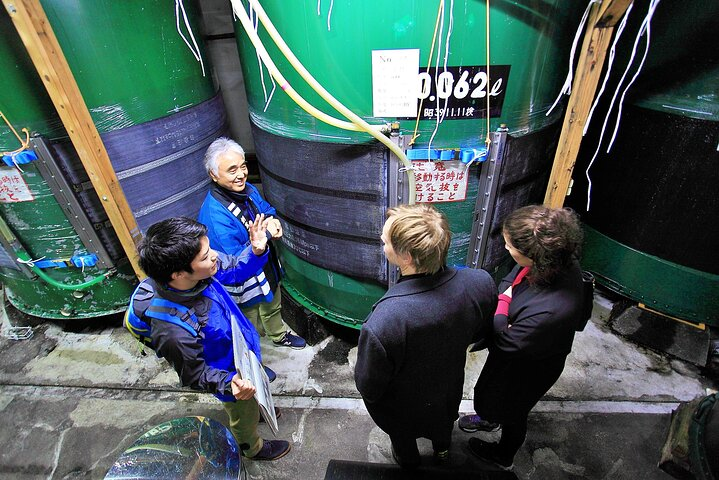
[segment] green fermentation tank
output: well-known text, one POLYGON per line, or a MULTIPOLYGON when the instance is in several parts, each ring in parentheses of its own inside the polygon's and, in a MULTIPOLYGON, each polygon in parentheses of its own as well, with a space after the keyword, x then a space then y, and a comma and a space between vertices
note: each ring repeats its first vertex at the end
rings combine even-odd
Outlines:
MULTIPOLYGON (((448 263, 498 271, 506 259, 498 228, 503 217, 517 206, 542 200, 558 136, 561 107, 548 114, 567 74, 569 49, 585 5, 557 0, 493 2, 489 13, 489 45, 487 41, 487 2, 477 0, 303 1, 264 0, 260 3, 283 39, 305 68, 341 103, 372 125, 398 124, 391 136, 413 162, 412 174, 417 182, 416 201, 429 201, 447 214, 453 234, 448 263), (489 131, 492 143, 487 156, 481 155, 489 131)), ((273 82, 240 23, 235 25, 264 193, 285 222, 282 253, 286 292, 303 308, 332 321, 359 328, 374 303, 395 279, 383 256, 379 238, 386 208, 407 200, 408 173, 387 148, 366 133, 341 129, 320 121, 295 104, 282 90, 288 87, 273 82)), ((281 72, 300 95, 323 112, 345 119, 299 77, 260 25, 259 37, 281 72)), ((256 16, 248 0, 238 1, 253 20, 256 16)))
MULTIPOLYGON (((172 215, 196 216, 208 184, 201 159, 208 144, 226 131, 224 107, 210 76, 211 68, 201 42, 194 2, 84 0, 41 0, 42 4, 104 144, 141 231, 158 220, 172 215)), ((123 310, 137 281, 103 209, 7 12, 0 11, 0 65, 3 89, 0 93, 0 110, 9 124, 0 121, 0 152, 15 152, 21 145, 9 125, 24 139, 23 127, 32 135, 27 150, 18 156, 4 155, 0 173, 0 202, 1 228, 0 277, 10 301, 23 312, 46 318, 81 318, 98 316, 123 310)))
MULTIPOLYGON (((719 224, 716 220, 719 204, 716 188, 719 181, 719 50, 713 46, 719 26, 719 5, 715 2, 662 3, 658 7, 651 22, 651 41, 644 68, 627 95, 616 140, 608 153, 607 148, 614 124, 610 122, 595 160, 589 171, 592 187, 587 210, 587 182, 582 174, 577 175, 570 203, 586 222, 586 242, 583 265, 594 273, 601 284, 655 311, 693 322, 719 326, 719 224)), ((575 172, 584 172, 597 149, 603 118, 593 120, 580 152, 575 172)), ((626 31, 636 32, 646 10, 646 2, 638 2, 626 31)), ((635 37, 628 35, 621 44, 617 64, 624 66, 635 37)), ((641 58, 645 44, 641 41, 636 58, 641 58)), ((612 81, 606 99, 611 98, 616 81, 612 81)), ((598 110, 604 112, 609 101, 605 101, 598 110)))

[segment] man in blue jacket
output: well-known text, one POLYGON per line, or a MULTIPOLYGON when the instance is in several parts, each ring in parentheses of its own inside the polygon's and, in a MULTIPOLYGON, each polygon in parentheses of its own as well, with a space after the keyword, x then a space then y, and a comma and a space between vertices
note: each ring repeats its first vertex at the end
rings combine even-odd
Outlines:
POLYGON ((175 369, 183 386, 215 394, 228 414, 230 429, 245 457, 256 460, 276 460, 290 451, 290 444, 283 440, 263 440, 258 436, 257 427, 260 416, 258 404, 253 397, 257 389, 249 380, 240 378, 235 369, 231 322, 236 321, 249 349, 261 360, 259 337, 252 325, 242 314, 221 284, 240 284, 260 269, 267 261, 267 223, 261 214, 249 226, 250 245, 233 257, 216 252, 210 248, 206 227, 189 218, 171 218, 152 225, 138 247, 139 265, 149 277, 140 284, 131 299, 130 312, 150 325, 152 348, 175 369), (177 316, 179 311, 188 312, 189 319, 177 316), (184 327, 183 321, 193 324, 191 330, 184 327))
MULTIPOLYGON (((198 220, 208 226, 208 236, 212 247, 223 253, 234 255, 243 250, 249 244, 248 225, 258 214, 264 214, 268 219, 268 229, 274 240, 282 237, 282 226, 276 217, 276 211, 260 194, 257 188, 246 182, 248 173, 243 148, 231 139, 220 137, 209 146, 204 159, 206 169, 213 182, 200 210, 198 220)), ((246 316, 253 324, 261 336, 267 335, 275 345, 300 349, 306 346, 305 340, 289 331, 281 317, 281 293, 279 287, 281 276, 280 264, 273 246, 269 244, 269 258, 264 267, 242 285, 228 289, 246 316)))

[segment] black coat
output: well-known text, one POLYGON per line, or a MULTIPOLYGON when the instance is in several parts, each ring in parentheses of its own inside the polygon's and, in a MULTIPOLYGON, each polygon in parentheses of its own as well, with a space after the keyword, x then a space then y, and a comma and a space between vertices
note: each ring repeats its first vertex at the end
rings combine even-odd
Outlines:
POLYGON ((434 438, 436 433, 444 432, 457 417, 463 389, 466 350, 469 344, 484 335, 491 335, 491 323, 497 300, 495 283, 484 270, 446 268, 435 275, 407 278, 391 288, 375 305, 360 334, 355 381, 370 414, 379 427, 391 435, 395 432, 408 436, 434 438))
MULTIPOLYGON (((494 342, 490 347, 489 355, 475 387, 474 404, 476 413, 488 421, 506 423, 522 420, 539 400, 553 385, 562 373, 566 357, 571 351, 577 319, 582 314, 583 292, 580 268, 575 263, 547 286, 531 285, 525 280, 514 288, 509 310, 509 322, 512 328, 495 320, 494 342)), ((500 283, 499 292, 504 292, 518 273, 518 266, 500 283)))

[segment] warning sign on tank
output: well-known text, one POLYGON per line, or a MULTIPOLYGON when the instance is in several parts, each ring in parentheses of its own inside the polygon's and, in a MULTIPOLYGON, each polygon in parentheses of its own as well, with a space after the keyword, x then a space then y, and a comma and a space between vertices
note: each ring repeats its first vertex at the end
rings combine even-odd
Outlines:
POLYGON ((468 183, 467 166, 459 160, 455 161, 412 161, 416 183, 416 203, 434 203, 464 201, 466 197, 468 183))
POLYGON ((27 201, 31 201, 35 199, 21 174, 16 168, 10 167, 0 167, 0 203, 11 203, 27 201))

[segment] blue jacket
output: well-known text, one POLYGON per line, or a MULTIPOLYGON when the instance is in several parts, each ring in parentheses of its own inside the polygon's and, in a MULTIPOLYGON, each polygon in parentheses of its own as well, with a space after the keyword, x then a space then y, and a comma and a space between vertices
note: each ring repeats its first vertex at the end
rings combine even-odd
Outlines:
MULTIPOLYGON (((232 255, 236 255, 250 244, 249 234, 244 223, 254 219, 243 217, 238 206, 233 202, 226 206, 214 196, 212 188, 208 193, 203 203, 198 216, 198 221, 207 226, 210 246, 217 251, 232 255)), ((264 271, 260 269, 242 285, 227 286, 227 290, 241 307, 247 307, 264 301, 269 303, 273 298, 272 288, 264 271)), ((247 182, 245 190, 249 198, 259 212, 267 215, 276 216, 276 210, 266 201, 262 197, 256 187, 247 182)))
POLYGON ((236 373, 230 321, 235 318, 249 348, 261 360, 259 336, 250 322, 242 313, 222 285, 242 283, 267 261, 268 253, 256 257, 249 247, 235 257, 218 254, 218 270, 214 277, 201 282, 191 291, 178 291, 149 279, 142 282, 133 295, 132 305, 135 314, 151 326, 151 338, 157 354, 166 359, 178 374, 181 385, 214 394, 222 402, 234 401, 231 389, 231 380, 236 373), (193 309, 200 325, 199 336, 195 337, 186 330, 169 322, 154 319, 144 314, 154 297, 160 297, 193 309))

